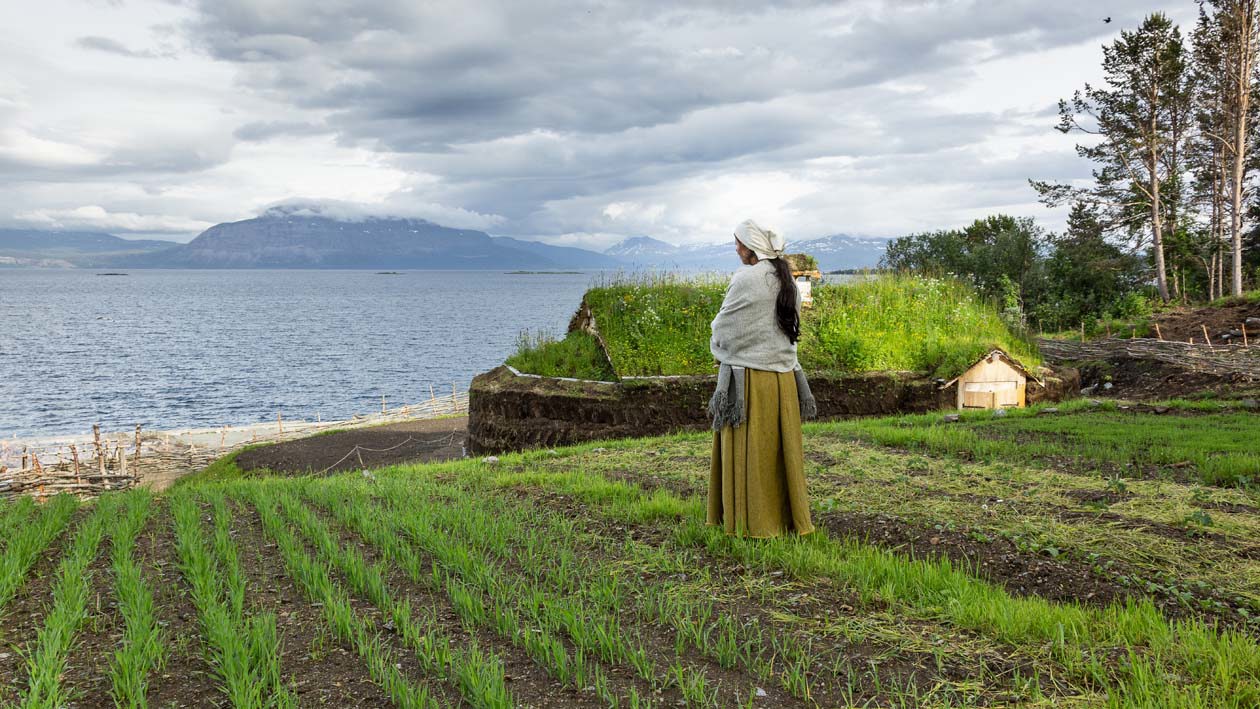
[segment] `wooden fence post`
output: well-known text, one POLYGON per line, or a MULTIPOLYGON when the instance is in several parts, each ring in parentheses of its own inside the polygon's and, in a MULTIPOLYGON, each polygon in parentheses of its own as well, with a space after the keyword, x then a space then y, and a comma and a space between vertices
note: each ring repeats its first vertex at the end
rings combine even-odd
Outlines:
POLYGON ((277 419, 278 433, 283 434, 282 412, 277 412, 277 419))
POLYGON ((80 463, 79 457, 77 452, 77 448, 74 444, 70 444, 69 448, 71 453, 75 477, 78 484, 82 485, 80 463))
POLYGON ((1164 339, 1158 323, 1155 321, 1154 326, 1157 336, 1160 341, 1163 341, 1164 339))
POLYGON ((1205 341, 1208 345, 1210 349, 1214 349, 1209 337, 1207 329, 1205 324, 1201 324, 1201 328, 1203 332, 1205 341))
POLYGON ((1246 328, 1246 323, 1244 322, 1241 326, 1241 332, 1242 332, 1244 348, 1249 348, 1248 338, 1248 334, 1246 328))
POLYGON ((103 480, 107 475, 105 464, 105 452, 101 444, 100 429, 99 424, 93 424, 93 430, 95 451, 97 458, 97 466, 99 475, 103 480))

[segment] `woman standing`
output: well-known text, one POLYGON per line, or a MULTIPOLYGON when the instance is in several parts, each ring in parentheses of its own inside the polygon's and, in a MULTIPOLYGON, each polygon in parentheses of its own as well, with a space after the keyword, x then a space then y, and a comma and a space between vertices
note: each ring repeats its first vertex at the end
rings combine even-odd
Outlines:
POLYGON ((783 255, 785 244, 782 237, 748 219, 735 228, 736 250, 744 265, 733 277, 720 310, 712 322, 711 352, 720 364, 717 388, 708 406, 715 430, 707 521, 711 525, 722 525, 727 533, 757 537, 775 537, 791 531, 801 535, 813 532, 804 477, 801 418, 815 416, 816 407, 797 359, 801 298, 783 255))

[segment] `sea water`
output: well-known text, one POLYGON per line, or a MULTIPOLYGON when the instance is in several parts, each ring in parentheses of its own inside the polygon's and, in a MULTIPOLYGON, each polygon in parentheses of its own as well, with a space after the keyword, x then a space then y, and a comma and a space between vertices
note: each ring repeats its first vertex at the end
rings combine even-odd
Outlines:
POLYGON ((587 286, 601 277, 596 273, 512 274, 501 271, 406 271, 395 275, 366 271, 274 270, 132 270, 121 276, 101 275, 91 270, 0 270, 0 439, 82 433, 98 422, 105 430, 204 427, 274 421, 278 412, 288 419, 340 419, 380 409, 382 395, 390 408, 450 393, 453 386, 465 391, 474 375, 500 364, 512 352, 522 329, 563 334, 587 286))

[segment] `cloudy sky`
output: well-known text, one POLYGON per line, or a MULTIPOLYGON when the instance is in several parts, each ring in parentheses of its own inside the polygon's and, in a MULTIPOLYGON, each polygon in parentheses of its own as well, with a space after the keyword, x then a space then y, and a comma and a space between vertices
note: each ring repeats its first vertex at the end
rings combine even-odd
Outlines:
POLYGON ((603 2, 352 0, 42 0, 38 3, 0 0, 6 21, 0 26, 0 226, 103 230, 122 235, 187 240, 214 223, 248 218, 277 203, 314 202, 337 214, 418 216, 449 225, 600 249, 628 235, 648 234, 676 243, 723 240, 739 220, 751 216, 797 239, 836 233, 882 236, 961 225, 995 211, 1033 216, 1050 229, 1062 229, 1064 213, 1039 206, 1026 180, 1088 178, 1090 166, 1074 156, 1073 138, 1054 131, 1057 99, 1100 77, 1101 45, 1160 9, 1190 29, 1197 9, 1193 0, 1045 0, 765 2, 603 2))

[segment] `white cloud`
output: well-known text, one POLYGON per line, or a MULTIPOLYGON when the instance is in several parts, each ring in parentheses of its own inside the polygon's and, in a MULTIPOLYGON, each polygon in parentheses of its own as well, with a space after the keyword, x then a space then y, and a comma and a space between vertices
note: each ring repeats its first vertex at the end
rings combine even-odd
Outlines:
POLYGON ((180 234, 204 230, 213 224, 175 216, 161 215, 147 215, 125 212, 111 212, 98 205, 87 205, 70 209, 39 209, 14 215, 17 221, 43 228, 73 230, 89 230, 146 234, 165 233, 180 234))

